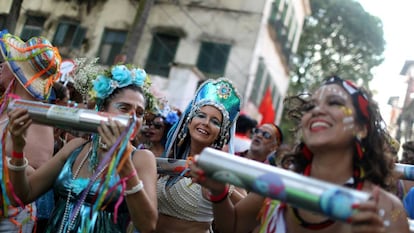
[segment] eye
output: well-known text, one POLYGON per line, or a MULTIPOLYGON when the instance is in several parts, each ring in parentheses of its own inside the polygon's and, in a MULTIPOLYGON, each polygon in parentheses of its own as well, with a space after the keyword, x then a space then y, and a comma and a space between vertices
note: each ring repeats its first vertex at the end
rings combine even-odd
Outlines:
POLYGON ((328 104, 331 106, 344 106, 345 104, 346 103, 342 100, 336 99, 332 99, 328 101, 328 104))
POLYGON ((142 117, 145 115, 145 110, 143 108, 139 107, 138 106, 135 112, 137 117, 141 118, 142 117))
POLYGON ((214 118, 211 120, 211 123, 215 126, 219 128, 221 127, 221 123, 218 119, 214 118))
POLYGON ((311 102, 307 102, 309 103, 305 103, 302 107, 303 108, 301 108, 303 112, 307 112, 312 110, 315 106, 315 104, 311 102))
POLYGON ((117 105, 117 109, 122 112, 124 113, 128 113, 130 111, 130 107, 126 105, 122 104, 118 104, 120 105, 117 105))
POLYGON ((206 114, 202 112, 197 112, 194 117, 201 118, 202 119, 206 118, 206 114))

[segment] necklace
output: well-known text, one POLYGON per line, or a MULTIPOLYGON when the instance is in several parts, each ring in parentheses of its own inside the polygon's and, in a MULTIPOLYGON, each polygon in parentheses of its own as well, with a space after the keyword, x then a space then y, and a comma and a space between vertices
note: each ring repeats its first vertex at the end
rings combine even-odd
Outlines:
MULTIPOLYGON (((302 227, 313 230, 320 230, 328 227, 334 224, 336 222, 335 221, 331 219, 327 219, 323 221, 316 223, 312 223, 308 222, 300 216, 298 209, 294 207, 291 207, 294 215, 297 220, 302 227)), ((361 190, 363 186, 363 177, 361 177, 361 173, 360 168, 355 167, 354 169, 353 176, 343 185, 345 186, 359 190, 361 190)), ((304 171, 304 175, 306 176, 310 176, 310 172, 311 166, 312 165, 308 164, 304 171)))
MULTIPOLYGON (((63 230, 65 222, 69 219, 69 212, 70 206, 69 208, 70 201, 72 198, 72 191, 73 187, 72 186, 69 190, 68 195, 66 200, 66 204, 64 213, 60 228, 58 232, 61 233, 63 230)), ((72 178, 72 184, 78 176, 80 172, 81 169, 85 163, 88 157, 89 157, 92 150, 92 144, 89 150, 80 163, 79 167, 77 169, 73 175, 72 178)), ((77 213, 76 212, 75 216, 68 226, 67 231, 68 232, 70 231, 76 218, 77 213)))

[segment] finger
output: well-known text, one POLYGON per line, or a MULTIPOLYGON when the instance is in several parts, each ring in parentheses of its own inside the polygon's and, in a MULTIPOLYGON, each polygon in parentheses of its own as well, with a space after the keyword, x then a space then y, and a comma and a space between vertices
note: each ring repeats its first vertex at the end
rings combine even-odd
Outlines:
POLYGON ((109 147, 110 145, 110 140, 108 136, 108 133, 109 129, 108 129, 103 125, 102 125, 98 127, 98 132, 101 138, 102 143, 107 144, 109 147))
POLYGON ((352 232, 355 233, 368 233, 370 232, 375 233, 379 232, 378 233, 386 232, 386 229, 383 227, 377 227, 369 225, 357 225, 352 227, 352 232))

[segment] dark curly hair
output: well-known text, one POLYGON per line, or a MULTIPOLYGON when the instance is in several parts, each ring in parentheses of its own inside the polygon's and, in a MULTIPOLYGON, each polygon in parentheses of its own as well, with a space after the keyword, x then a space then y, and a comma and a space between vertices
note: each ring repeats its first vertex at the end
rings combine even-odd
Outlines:
MULTIPOLYGON (((394 164, 388 155, 387 157, 384 152, 389 142, 386 138, 388 134, 385 123, 382 118, 377 104, 372 98, 371 93, 364 89, 356 87, 348 81, 343 80, 335 76, 335 82, 331 81, 333 77, 329 77, 322 85, 335 84, 340 86, 346 90, 348 94, 352 94, 339 82, 345 82, 345 85, 351 85, 353 91, 357 91, 351 95, 358 95, 357 97, 366 99, 362 107, 357 98, 352 98, 352 103, 356 110, 356 114, 355 118, 358 124, 366 125, 368 131, 367 136, 359 142, 363 149, 363 155, 361 159, 358 155, 357 146, 355 148, 353 159, 354 167, 358 167, 362 168, 365 174, 363 178, 387 190, 391 190, 393 183, 392 172, 394 164)), ((299 95, 287 97, 284 102, 288 117, 298 122, 299 126, 295 129, 297 133, 300 126, 300 121, 304 113, 304 109, 308 102, 308 94, 299 95)), ((295 172, 304 173, 304 168, 312 162, 306 157, 303 151, 304 146, 304 142, 299 142, 294 151, 283 158, 293 161, 295 172)))

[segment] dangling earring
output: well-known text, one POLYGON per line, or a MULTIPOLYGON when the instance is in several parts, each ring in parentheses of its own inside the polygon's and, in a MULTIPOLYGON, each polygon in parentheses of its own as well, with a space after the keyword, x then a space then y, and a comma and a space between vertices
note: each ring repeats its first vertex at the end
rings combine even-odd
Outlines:
POLYGON ((360 161, 363 158, 365 150, 362 145, 362 136, 359 132, 355 137, 355 143, 357 155, 360 161))
POLYGON ((186 139, 187 133, 187 129, 188 129, 186 125, 178 135, 177 138, 178 136, 178 146, 181 146, 184 142, 185 137, 186 139))

